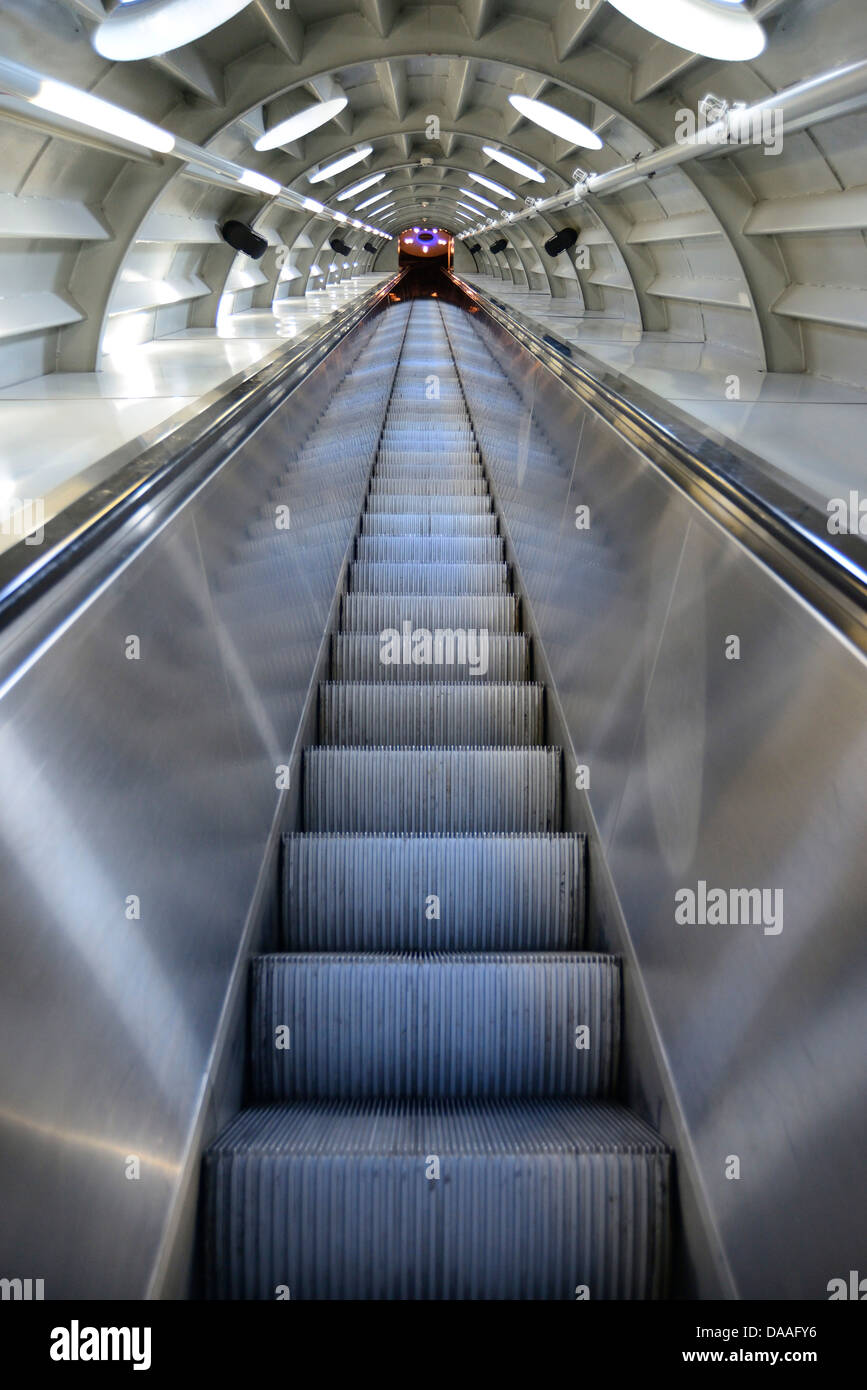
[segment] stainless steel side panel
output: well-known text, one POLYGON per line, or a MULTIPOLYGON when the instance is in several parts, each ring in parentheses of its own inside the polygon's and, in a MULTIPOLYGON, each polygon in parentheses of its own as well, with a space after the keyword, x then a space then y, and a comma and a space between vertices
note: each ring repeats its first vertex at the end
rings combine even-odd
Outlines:
MULTIPOLYGON (((233 592, 233 551, 295 445, 313 425, 370 330, 366 325, 345 341, 235 454, 221 471, 71 623, 0 699, 0 952, 0 1277, 45 1279, 45 1298, 145 1297, 183 1176, 215 1038, 270 828, 285 792, 277 790, 277 767, 288 762, 338 576, 364 493, 364 473, 336 459, 330 478, 339 500, 291 537, 280 563, 262 565, 263 608, 233 592), (127 659, 133 636, 140 642, 140 660, 127 659)), ((298 487, 322 485, 322 465, 298 487)))
POLYGON ((527 594, 578 758, 590 768, 589 799, 620 900, 664 1061, 685 1122, 679 1163, 690 1166, 734 1294, 744 1298, 826 1299, 828 1281, 865 1268, 867 1248, 865 1056, 867 1052, 867 684, 864 659, 798 597, 526 353, 503 329, 481 320, 481 332, 522 392, 523 408, 510 460, 491 469, 527 594), (678 925, 674 895, 701 882, 710 888, 779 890, 783 896, 783 929, 775 935, 758 925, 678 925), (557 466, 536 465, 525 445, 531 424, 547 432, 558 456, 557 466), (591 507, 590 531, 575 529, 577 506, 591 507))

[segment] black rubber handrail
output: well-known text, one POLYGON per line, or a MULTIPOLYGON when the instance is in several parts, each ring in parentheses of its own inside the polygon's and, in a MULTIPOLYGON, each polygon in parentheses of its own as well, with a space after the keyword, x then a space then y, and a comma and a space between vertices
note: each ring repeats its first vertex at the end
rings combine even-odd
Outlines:
POLYGON ((780 470, 618 372, 593 359, 571 342, 566 357, 560 344, 553 344, 543 328, 514 308, 453 274, 452 281, 479 309, 525 347, 568 388, 643 453, 702 508, 827 617, 861 650, 867 652, 867 544, 859 535, 830 536, 827 515, 791 490, 780 470))
POLYGON ((155 444, 129 459, 129 445, 117 451, 118 468, 110 468, 114 454, 104 461, 109 475, 46 522, 40 546, 28 546, 25 538, 0 555, 0 631, 19 618, 32 603, 69 576, 80 563, 146 509, 149 520, 167 521, 225 462, 227 448, 234 451, 324 359, 342 341, 370 314, 378 310, 403 276, 403 271, 307 334, 288 352, 279 350, 248 378, 216 389, 190 419, 155 444), (219 455, 214 458, 214 446, 220 445, 219 455))

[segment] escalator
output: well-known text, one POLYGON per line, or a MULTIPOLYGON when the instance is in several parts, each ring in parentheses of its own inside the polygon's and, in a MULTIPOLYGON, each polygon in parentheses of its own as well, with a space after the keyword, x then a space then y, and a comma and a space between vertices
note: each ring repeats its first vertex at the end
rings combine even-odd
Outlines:
POLYGON ((863 1266, 863 1001, 867 561, 860 536, 829 537, 826 520, 751 456, 575 350, 568 359, 502 306, 444 274, 435 300, 414 297, 408 276, 396 277, 199 405, 167 439, 100 466, 89 489, 46 520, 44 545, 13 544, 0 557, 0 873, 4 889, 0 1015, 0 1283, 14 1291, 38 1280, 47 1300, 820 1300, 863 1266))
POLYGON ((585 838, 564 824, 562 749, 546 745, 545 688, 533 679, 533 658, 478 440, 451 346, 460 310, 418 300, 391 312, 380 333, 406 329, 331 648, 329 677, 319 687, 317 741, 303 753, 302 826, 284 837, 280 933, 251 963, 247 1104, 210 1146, 204 1163, 204 1274, 207 1295, 223 1299, 648 1299, 664 1297, 668 1286, 671 1156, 660 1136, 617 1100, 621 1031, 620 960, 592 949, 592 923, 586 923, 585 838))

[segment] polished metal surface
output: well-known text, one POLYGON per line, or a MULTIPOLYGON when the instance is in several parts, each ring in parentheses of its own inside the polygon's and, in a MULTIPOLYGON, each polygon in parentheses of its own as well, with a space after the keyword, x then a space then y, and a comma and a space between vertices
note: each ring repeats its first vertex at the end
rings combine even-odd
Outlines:
POLYGON ((769 463, 736 444, 637 383, 573 347, 539 335, 538 326, 514 308, 483 294, 467 283, 452 277, 488 320, 524 346, 569 388, 562 398, 569 406, 543 423, 562 451, 571 452, 570 434, 583 402, 598 416, 613 424, 622 439, 628 440, 717 521, 729 529, 837 625, 851 641, 867 652, 867 543, 858 533, 831 535, 821 498, 811 492, 795 493, 792 481, 769 463))
MULTIPOLYGON (((207 1290, 249 1300, 272 1296, 277 1270, 294 1300, 349 1297, 395 1299, 534 1297, 660 1297, 668 1280, 669 1154, 630 1117, 594 1104, 617 1095, 621 1033, 621 962, 615 954, 555 949, 552 935, 580 936, 582 911, 581 836, 560 836, 562 750, 545 746, 541 701, 532 727, 521 712, 536 686, 455 685, 449 664, 434 656, 429 683, 322 684, 317 742, 305 750, 303 833, 284 845, 284 932, 295 945, 299 927, 310 947, 285 953, 266 940, 252 963, 248 1108, 208 1149, 204 1169, 203 1224, 207 1290), (541 1096, 575 1101, 552 1128, 532 1101, 541 1096), (398 913, 402 938, 427 950, 383 950, 398 913), (356 948, 335 951, 350 913, 356 948), (322 1103, 352 1098, 351 1112, 322 1103), (432 941, 420 919, 437 923, 432 941)), ((372 477, 384 466, 415 468, 418 454, 462 436, 454 448, 455 477, 476 469, 477 446, 439 308, 414 303, 372 477), (428 397, 423 374, 433 367, 442 390, 428 397)), ((390 606, 389 628, 405 626, 404 595, 425 591, 424 576, 448 571, 453 604, 483 566, 466 557, 445 564, 410 514, 401 564, 353 561, 345 581, 351 591, 370 590, 390 606), (394 583, 397 570, 415 573, 415 586, 394 583)))
POLYGON ((210 1111, 212 1126, 224 1117, 212 1089, 215 1042, 239 951, 269 834, 294 794, 285 777, 338 580, 351 541, 382 422, 403 329, 404 310, 370 319, 341 342, 258 429, 225 442, 204 486, 158 526, 142 513, 4 631, 0 647, 0 844, 2 971, 0 1011, 0 1271, 45 1280, 45 1298, 143 1298, 148 1293, 186 1185, 199 1166, 196 1136, 210 1111), (252 565, 237 562, 238 539, 257 518, 270 489, 273 530, 266 559, 252 565), (291 517, 289 529, 277 530, 277 515, 291 517))
POLYGON ((134 537, 137 523, 145 518, 149 529, 158 516, 170 516, 222 466, 228 449, 240 445, 348 334, 372 314, 380 311, 401 276, 396 276, 307 335, 289 351, 278 349, 250 376, 241 374, 219 389, 209 393, 182 414, 177 428, 143 452, 133 441, 85 471, 89 488, 55 513, 48 498, 48 518, 41 544, 32 547, 23 541, 0 554, 0 627, 4 626, 122 527, 134 537))
MULTIPOLYGON (((445 309, 451 340, 502 516, 508 554, 533 617, 538 651, 553 679, 576 769, 586 786, 597 851, 604 851, 626 924, 626 997, 641 994, 673 1118, 665 1118, 663 1087, 642 1103, 678 1149, 679 1179, 711 1253, 688 1250, 698 1290, 750 1298, 825 1299, 828 1281, 862 1264, 867 1238, 862 1176, 867 1129, 864 1101, 867 864, 865 860, 867 685, 864 656, 749 549, 750 538, 722 527, 491 316, 445 309), (676 895, 690 889, 699 903, 703 885, 724 890, 729 924, 680 925, 676 895), (773 893, 747 925, 734 924, 730 894, 759 888, 773 893), (487 344, 509 375, 493 368, 487 344)), ((591 860, 591 922, 597 908, 602 861, 591 860)))

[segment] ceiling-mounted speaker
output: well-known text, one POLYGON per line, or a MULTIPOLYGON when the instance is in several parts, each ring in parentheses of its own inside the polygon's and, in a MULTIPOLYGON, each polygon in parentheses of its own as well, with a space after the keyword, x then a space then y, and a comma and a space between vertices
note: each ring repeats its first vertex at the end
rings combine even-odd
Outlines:
POLYGON ((367 252, 372 255, 376 254, 378 249, 376 245, 369 241, 364 244, 363 249, 367 252))
POLYGON ((268 247, 266 239, 260 236, 247 224, 231 219, 221 226, 219 230, 225 242, 235 250, 257 260, 261 259, 268 247))
POLYGON ((578 232, 573 228, 568 227, 563 229, 544 243, 544 248, 547 254, 553 258, 574 246, 578 239, 578 232))
POLYGON ((335 253, 345 256, 350 254, 351 247, 339 238, 335 236, 329 241, 329 245, 335 253))
POLYGON ((490 248, 492 254, 500 254, 506 250, 508 246, 508 242, 506 238, 501 238, 492 244, 490 248))
POLYGON ((475 256, 482 250, 481 245, 478 241, 472 245, 468 246, 468 250, 471 254, 475 256))

